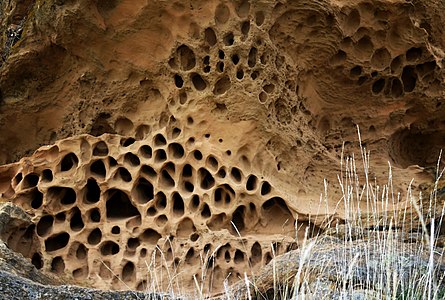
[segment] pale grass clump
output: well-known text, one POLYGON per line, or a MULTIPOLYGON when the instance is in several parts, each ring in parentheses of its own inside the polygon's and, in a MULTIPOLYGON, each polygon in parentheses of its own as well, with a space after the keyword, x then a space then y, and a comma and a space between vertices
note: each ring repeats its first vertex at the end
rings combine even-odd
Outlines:
MULTIPOLYGON (((438 186, 445 170, 440 168, 440 156, 437 164, 436 179, 426 197, 421 193, 415 195, 410 184, 405 196, 394 192, 391 164, 388 164, 388 176, 386 184, 378 185, 375 179, 370 178, 370 152, 361 146, 361 156, 358 162, 354 155, 345 158, 342 150, 341 171, 338 177, 338 184, 342 194, 337 207, 344 210, 345 223, 340 226, 332 226, 329 231, 335 233, 336 238, 324 240, 325 234, 321 234, 313 238, 305 238, 298 250, 296 266, 292 278, 283 279, 276 258, 271 261, 273 280, 271 287, 267 292, 258 288, 256 280, 245 273, 237 285, 230 286, 226 279, 224 283, 225 291, 213 299, 392 299, 396 300, 421 299, 445 299, 444 266, 442 262, 445 250, 437 245, 445 209, 438 186), (336 255, 324 256, 319 247, 321 241, 328 250, 324 253, 336 255), (401 203, 405 203, 405 209, 389 210, 401 203), (358 203, 365 203, 367 213, 363 212, 358 203)), ((147 263, 147 276, 145 289, 148 300, 153 297, 153 292, 158 293, 167 299, 206 299, 211 298, 207 291, 208 286, 212 281, 209 264, 216 255, 218 248, 200 258, 201 268, 201 277, 195 279, 194 293, 186 292, 174 267, 168 264, 160 248, 147 263), (161 281, 168 277, 168 283, 161 281)), ((329 187, 325 181, 325 189, 320 198, 320 212, 327 202, 329 187)), ((306 231, 306 237, 311 236, 311 232, 306 231)), ((358 134, 361 145, 360 131, 358 134)))

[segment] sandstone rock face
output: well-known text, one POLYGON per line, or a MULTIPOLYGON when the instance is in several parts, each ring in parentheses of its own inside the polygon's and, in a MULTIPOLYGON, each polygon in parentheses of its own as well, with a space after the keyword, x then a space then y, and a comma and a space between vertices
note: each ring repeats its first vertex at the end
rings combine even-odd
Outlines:
MULTIPOLYGON (((24 169, 25 160, 9 167, 19 167, 4 195, 10 195, 9 200, 22 207, 30 214, 35 225, 26 231, 38 239, 24 255, 30 257, 37 268, 58 274, 77 283, 101 288, 146 290, 152 282, 147 274, 154 271, 166 276, 159 278, 162 287, 167 289, 172 280, 177 280, 187 289, 194 289, 194 276, 210 290, 221 289, 225 278, 232 284, 247 270, 254 271, 271 260, 272 256, 291 249, 296 237, 294 216, 280 192, 272 187, 268 181, 254 171, 247 159, 244 166, 235 167, 230 154, 212 148, 206 140, 199 142, 183 133, 180 125, 169 131, 163 130, 147 133, 138 139, 106 134, 98 138, 86 135, 60 141, 54 145, 42 148, 32 157, 26 159, 28 167, 24 169), (176 274, 177 279, 167 277, 169 273, 176 274), (203 274, 202 267, 209 270, 203 274)), ((3 239, 11 243, 15 240, 22 242, 26 238, 17 236, 18 228, 3 239)), ((298 230, 304 230, 309 225, 301 224, 298 230)), ((16 251, 23 250, 17 245, 16 251)))
MULTIPOLYGON (((331 187, 337 181, 343 144, 347 153, 360 153, 355 124, 362 129, 362 141, 371 154, 370 179, 379 181, 391 175, 395 195, 405 190, 413 177, 415 189, 435 179, 430 171, 445 143, 443 116, 444 78, 443 1, 339 1, 333 0, 301 1, 150 1, 29 0, 1 2, 0 7, 1 18, 0 119, 0 163, 11 163, 0 168, 0 194, 3 200, 17 204, 32 216, 33 226, 23 236, 12 233, 5 237, 10 245, 20 244, 27 237, 27 247, 17 247, 39 267, 80 283, 103 288, 144 288, 152 282, 148 275, 150 268, 175 270, 186 290, 195 287, 193 275, 205 284, 204 290, 220 290, 225 277, 230 283, 246 272, 255 272, 277 253, 285 252, 308 231, 314 233, 327 225, 347 219, 340 189, 333 187, 320 205, 324 177, 331 187), (388 172, 388 159, 395 168, 394 176, 388 172)), ((396 195, 394 203, 378 205, 386 210, 404 209, 404 203, 396 195)), ((169 273, 164 270, 162 287, 169 286, 169 273)), ((364 201, 358 204, 365 216, 369 209, 364 201)))

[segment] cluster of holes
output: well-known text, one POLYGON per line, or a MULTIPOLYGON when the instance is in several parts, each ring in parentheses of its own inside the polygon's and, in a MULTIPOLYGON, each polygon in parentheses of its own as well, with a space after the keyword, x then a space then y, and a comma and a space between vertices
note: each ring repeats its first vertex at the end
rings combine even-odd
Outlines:
MULTIPOLYGON (((375 44, 385 44, 386 40, 380 36, 386 36, 381 34, 371 34, 369 28, 361 27, 361 11, 358 9, 353 9, 345 14, 345 19, 342 25, 342 30, 346 36, 341 43, 340 49, 330 59, 330 64, 334 67, 340 67, 349 78, 354 81, 360 86, 366 84, 370 87, 370 90, 373 95, 382 95, 388 98, 398 98, 415 91, 421 81, 426 86, 431 84, 436 80, 435 71, 437 68, 436 60, 432 60, 423 47, 416 45, 407 48, 404 54, 398 55, 393 55, 390 50, 383 46, 375 46, 375 44), (360 61, 359 65, 353 65, 346 68, 345 65, 350 54, 350 61, 360 61)), ((378 21, 386 23, 390 12, 382 10, 375 10, 374 13, 378 21)))
MULTIPOLYGON (((231 88, 240 84, 245 85, 245 80, 251 81, 252 90, 258 97, 258 101, 265 106, 276 115, 276 119, 272 121, 282 125, 288 126, 293 119, 293 115, 298 113, 296 101, 287 101, 287 99, 295 99, 296 93, 296 84, 292 81, 283 76, 283 72, 291 73, 288 77, 295 77, 288 67, 283 56, 278 53, 277 49, 261 37, 261 32, 266 29, 267 17, 263 11, 254 11, 249 1, 244 1, 232 8, 225 4, 219 4, 215 10, 215 25, 200 29, 204 53, 199 48, 193 49, 190 44, 183 44, 175 48, 168 63, 172 71, 172 80, 178 91, 178 100, 181 105, 185 104, 189 98, 186 94, 192 90, 200 92, 210 92, 216 96, 224 96, 231 88), (240 25, 234 28, 219 27, 219 25, 228 23, 228 18, 234 19, 240 25), (263 72, 264 68, 273 72, 263 72), (221 13, 224 17, 220 17, 221 13)), ((223 112, 227 109, 225 105, 217 102, 217 110, 223 112)))
MULTIPOLYGON (((105 282, 111 285, 113 280, 108 271, 95 265, 95 256, 90 257, 89 252, 96 251, 106 266, 120 269, 120 278, 134 289, 140 286, 142 278, 135 272, 147 256, 166 246, 166 236, 188 245, 185 249, 166 250, 167 260, 178 267, 181 263, 194 264, 210 248, 216 249, 214 245, 202 248, 200 241, 207 238, 202 234, 208 231, 221 231, 236 239, 251 232, 277 233, 293 237, 294 223, 293 215, 283 199, 276 195, 270 183, 238 166, 226 167, 220 157, 232 153, 206 154, 193 143, 183 144, 158 131, 141 140, 125 137, 92 143, 92 147, 83 147, 64 154, 51 166, 29 173, 17 173, 12 182, 19 195, 16 202, 37 216, 36 226, 32 229, 42 246, 30 255, 34 265, 60 275, 69 275, 81 281, 97 274, 105 282), (57 179, 68 176, 80 179, 79 172, 87 176, 82 183, 73 182, 69 185, 60 185, 57 179), (117 157, 110 149, 119 149, 117 157), (79 157, 90 157, 90 159, 81 161, 79 157)), ((239 270, 250 265, 261 265, 269 260, 257 248, 266 247, 257 243, 247 253, 241 245, 232 246, 228 243, 215 253, 213 265, 226 277, 236 265, 239 270)), ((242 155, 243 166, 250 166, 250 160, 242 155)), ((182 69, 192 64, 190 58, 183 58, 187 63, 182 69)), ((205 134, 203 138, 206 142, 211 135, 205 134)))

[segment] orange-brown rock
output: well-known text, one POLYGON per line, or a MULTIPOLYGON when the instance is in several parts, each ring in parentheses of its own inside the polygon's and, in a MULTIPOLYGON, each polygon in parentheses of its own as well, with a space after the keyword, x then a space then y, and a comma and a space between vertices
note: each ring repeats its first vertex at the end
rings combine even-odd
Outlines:
MULTIPOLYGON (((145 288, 152 253, 164 253, 157 265, 163 263, 176 271, 186 289, 195 288, 193 275, 206 284, 205 290, 222 288, 224 278, 235 280, 245 272, 254 272, 270 260, 273 251, 285 251, 310 228, 310 232, 348 218, 341 189, 336 187, 343 145, 347 154, 360 154, 356 125, 361 128, 361 139, 371 158, 370 181, 382 182, 391 177, 395 203, 378 203, 378 209, 393 211, 404 210, 405 192, 412 177, 414 190, 434 180, 433 168, 445 143, 443 69, 445 41, 443 37, 443 1, 366 0, 242 1, 27 0, 0 2, 1 21, 0 114, 0 163, 11 163, 0 168, 0 194, 3 200, 20 204, 33 218, 37 243, 30 256, 40 255, 43 268, 83 283, 105 288, 145 288), (209 263, 214 267, 212 273, 200 273, 200 267, 209 263), (324 190, 324 177, 329 189, 328 195, 320 197, 324 190), (206 254, 215 254, 215 262, 208 262, 206 254), (388 160, 394 169, 389 175, 388 160)), ((355 204, 365 216, 374 210, 364 201, 355 204)), ((396 214, 393 225, 400 226, 401 217, 396 214)))

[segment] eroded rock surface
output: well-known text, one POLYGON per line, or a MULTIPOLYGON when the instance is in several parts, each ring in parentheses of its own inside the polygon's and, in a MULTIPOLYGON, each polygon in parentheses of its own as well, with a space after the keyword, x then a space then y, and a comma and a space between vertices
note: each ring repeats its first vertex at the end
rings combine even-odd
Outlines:
MULTIPOLYGON (((397 210, 405 211, 403 194, 413 177, 412 189, 418 189, 434 180, 432 169, 445 142, 443 68, 445 42, 443 38, 444 1, 338 1, 334 0, 300 1, 150 1, 29 0, 1 2, 1 17, 0 120, 0 163, 14 163, 0 167, 0 194, 3 200, 18 204, 31 216, 33 224, 17 234, 9 233, 5 238, 10 246, 33 260, 35 266, 83 284, 90 284, 97 287, 145 289, 152 279, 146 276, 151 267, 173 269, 186 290, 195 287, 193 275, 209 290, 220 290, 225 277, 232 283, 246 271, 255 272, 272 258, 272 254, 288 251, 307 231, 315 234, 319 229, 347 219, 340 189, 331 187, 337 182, 343 145, 347 154, 360 152, 355 124, 362 129, 361 140, 371 154, 370 180, 382 181, 388 178, 388 159, 394 168, 391 176, 395 202, 376 205, 392 212, 394 226, 402 226, 397 210), (331 190, 320 204, 320 195, 324 189, 324 177, 331 190)), ((364 201, 357 203, 364 216, 374 212, 364 201)), ((169 286, 169 273, 164 271, 162 286, 169 286)))
MULTIPOLYGON (((103 135, 97 138, 87 135, 61 141, 52 146, 42 148, 32 157, 26 159, 28 166, 25 171, 23 163, 9 166, 18 170, 4 196, 32 216, 33 225, 26 227, 25 236, 18 235, 19 228, 3 237, 16 250, 31 258, 37 268, 55 273, 79 283, 102 288, 146 290, 152 284, 149 272, 155 271, 165 276, 159 278, 161 287, 168 288, 171 280, 177 280, 188 289, 193 289, 195 279, 206 284, 206 289, 221 288, 225 277, 231 283, 237 280, 245 270, 256 270, 270 261, 273 256, 292 248, 296 236, 294 215, 279 192, 246 162, 244 167, 234 167, 235 163, 227 152, 211 148, 209 141, 197 142, 194 137, 185 136, 180 128, 176 127, 171 131, 153 132, 137 140, 116 135, 103 135), (20 243, 29 240, 26 252, 20 243), (176 279, 168 277, 169 272, 177 272, 176 279), (202 268, 209 270, 202 275, 202 268)), ((305 230, 308 224, 299 230, 305 230)))

